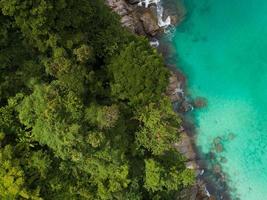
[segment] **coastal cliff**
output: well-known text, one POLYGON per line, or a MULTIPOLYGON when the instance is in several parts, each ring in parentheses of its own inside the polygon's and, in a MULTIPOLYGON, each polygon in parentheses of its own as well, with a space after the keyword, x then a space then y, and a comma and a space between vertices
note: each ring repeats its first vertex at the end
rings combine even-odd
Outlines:
MULTIPOLYGON (((160 0, 105 0, 108 6, 121 17, 121 24, 130 31, 138 35, 146 36, 150 41, 151 45, 157 48, 159 45, 158 38, 162 35, 168 26, 176 26, 184 20, 186 14, 186 10, 183 4, 179 1, 173 8, 167 8, 164 12, 160 0)), ((179 152, 183 154, 186 160, 186 167, 195 171, 196 177, 196 183, 191 187, 184 190, 177 198, 183 200, 212 200, 214 199, 207 190, 204 182, 198 178, 203 172, 199 167, 197 163, 197 154, 195 150, 194 138, 189 133, 187 129, 185 120, 183 120, 185 125, 179 129, 180 141, 174 144, 174 146, 179 152)), ((170 99, 174 107, 174 109, 178 114, 183 116, 185 113, 193 109, 202 107, 206 105, 205 99, 199 98, 192 101, 189 101, 185 93, 186 89, 186 77, 178 70, 176 66, 166 66, 170 71, 169 85, 166 90, 166 94, 170 99)))

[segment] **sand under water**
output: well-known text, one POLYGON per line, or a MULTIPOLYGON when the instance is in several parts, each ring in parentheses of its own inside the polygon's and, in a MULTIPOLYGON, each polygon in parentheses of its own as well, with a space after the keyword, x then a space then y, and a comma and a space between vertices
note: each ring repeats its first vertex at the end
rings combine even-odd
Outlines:
MULTIPOLYGON (((179 67, 188 78, 188 89, 191 97, 205 97, 209 103, 206 108, 193 111, 189 117, 193 117, 196 127, 197 136, 196 143, 198 149, 208 165, 209 169, 214 172, 213 181, 219 191, 225 191, 224 181, 227 184, 231 199, 252 200, 267 200, 267 194, 267 1, 263 0, 185 0, 188 13, 187 18, 176 30, 172 39, 172 44, 177 52, 175 56, 179 67)), ((205 171, 204 175, 209 176, 209 171, 205 171)), ((218 192, 217 197, 224 194, 218 192)))

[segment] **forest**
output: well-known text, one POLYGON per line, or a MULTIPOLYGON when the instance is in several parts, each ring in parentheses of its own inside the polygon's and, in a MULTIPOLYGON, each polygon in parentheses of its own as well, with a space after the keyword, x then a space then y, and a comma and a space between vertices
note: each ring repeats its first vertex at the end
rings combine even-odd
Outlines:
POLYGON ((171 103, 165 93, 170 74, 164 63, 163 57, 151 46, 146 38, 134 35, 121 26, 119 17, 106 6, 103 0, 0 0, 0 199, 5 200, 21 199, 44 200, 143 200, 175 199, 181 190, 194 183, 194 172, 185 167, 185 159, 172 145, 179 140, 178 130, 181 125, 181 119, 173 110, 171 103))

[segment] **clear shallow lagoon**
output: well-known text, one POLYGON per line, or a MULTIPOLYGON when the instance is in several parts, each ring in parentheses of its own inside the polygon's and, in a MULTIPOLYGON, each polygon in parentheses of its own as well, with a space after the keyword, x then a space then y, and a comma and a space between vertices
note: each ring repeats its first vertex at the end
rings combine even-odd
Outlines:
POLYGON ((228 184, 232 190, 231 195, 232 199, 251 200, 267 200, 267 0, 185 0, 188 13, 186 21, 177 28, 172 43, 178 53, 178 65, 188 77, 188 85, 190 94, 194 97, 202 96, 208 98, 208 107, 194 112, 197 131, 197 146, 204 153, 209 153, 213 146, 213 142, 216 137, 224 138, 221 142, 225 151, 216 154, 217 158, 226 158, 227 162, 220 162, 223 171, 229 177, 228 184), (234 134, 235 138, 231 140, 224 139, 230 134, 234 134))

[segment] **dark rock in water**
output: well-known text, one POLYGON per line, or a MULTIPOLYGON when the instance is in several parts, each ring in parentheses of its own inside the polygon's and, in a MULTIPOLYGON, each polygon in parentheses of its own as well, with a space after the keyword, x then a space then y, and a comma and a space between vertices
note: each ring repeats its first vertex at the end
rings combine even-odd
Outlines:
POLYGON ((215 145, 215 150, 218 154, 219 153, 223 152, 223 145, 219 143, 215 145))
POLYGON ((195 100, 194 98, 193 105, 195 108, 201 108, 206 106, 207 104, 207 100, 205 98, 201 97, 197 97, 195 100))
POLYGON ((221 172, 221 166, 217 164, 213 166, 213 172, 217 174, 220 174, 221 172))
POLYGON ((233 133, 229 133, 228 136, 227 140, 228 139, 229 140, 233 140, 235 138, 235 134, 233 133))
POLYGON ((227 158, 223 157, 221 157, 220 160, 221 163, 226 163, 227 162, 227 158))
POLYGON ((207 156, 208 159, 213 160, 217 157, 216 156, 213 152, 210 152, 207 156))
POLYGON ((213 142, 216 146, 216 144, 220 144, 222 140, 222 138, 218 136, 215 138, 214 138, 213 142))
POLYGON ((193 109, 193 106, 190 104, 191 103, 186 100, 184 100, 181 104, 179 111, 183 113, 190 111, 193 109))
POLYGON ((217 153, 221 153, 223 151, 222 138, 221 137, 217 137, 215 138, 214 138, 213 142, 215 150, 217 153))
POLYGON ((163 2, 163 5, 165 9, 164 16, 170 16, 171 18, 171 23, 175 25, 177 25, 181 23, 184 19, 186 15, 186 11, 187 12, 183 1, 178 0, 178 1, 169 0, 165 0, 161 2, 163 2))

